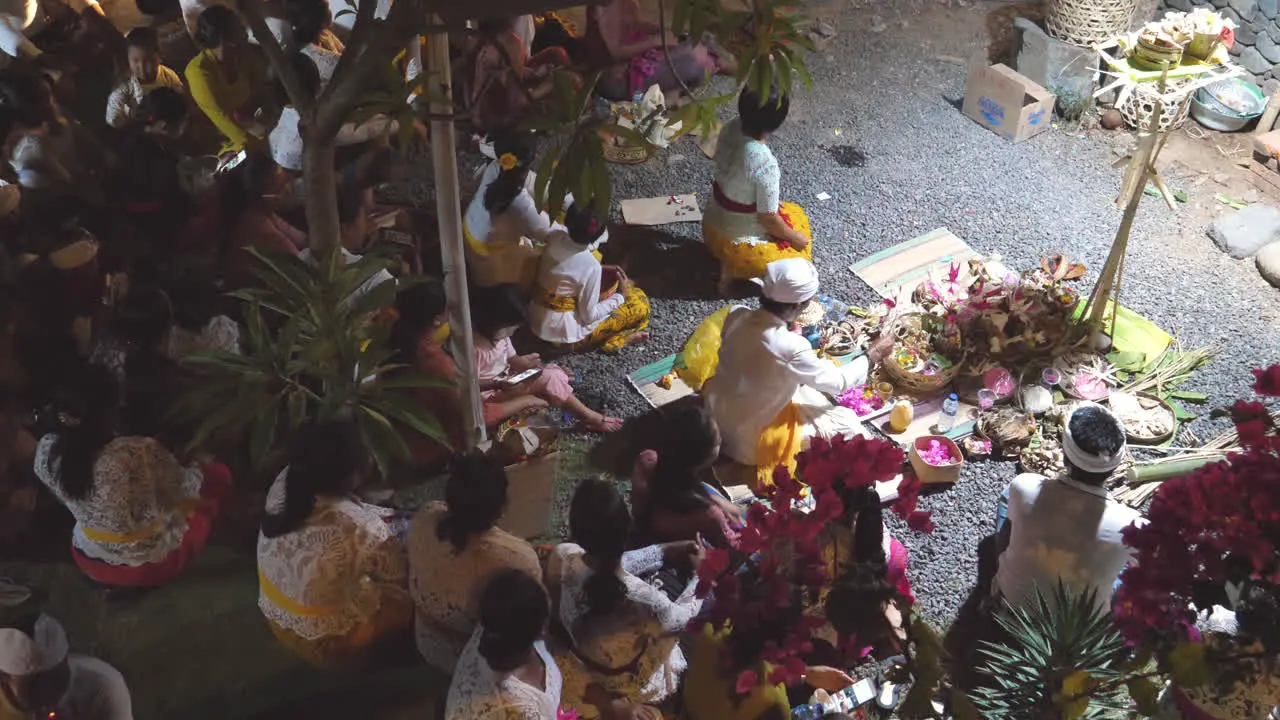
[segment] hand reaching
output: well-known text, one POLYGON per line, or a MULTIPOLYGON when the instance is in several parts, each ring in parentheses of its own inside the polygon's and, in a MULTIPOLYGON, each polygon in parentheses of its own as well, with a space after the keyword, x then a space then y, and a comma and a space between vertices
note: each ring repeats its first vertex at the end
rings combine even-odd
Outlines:
POLYGON ((811 666, 806 669, 805 681, 812 687, 832 693, 838 692, 854 684, 854 679, 845 672, 829 666, 811 666))

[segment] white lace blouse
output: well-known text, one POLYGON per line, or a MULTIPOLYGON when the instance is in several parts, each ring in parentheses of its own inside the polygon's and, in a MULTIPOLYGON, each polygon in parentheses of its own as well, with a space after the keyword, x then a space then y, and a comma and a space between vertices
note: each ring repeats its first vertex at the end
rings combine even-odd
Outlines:
POLYGON ((529 313, 530 326, 534 333, 544 341, 555 343, 576 343, 589 336, 596 326, 625 303, 622 293, 615 293, 604 299, 600 299, 602 266, 587 247, 578 244, 563 230, 555 230, 548 234, 548 245, 541 258, 529 313), (567 311, 552 310, 539 296, 545 294, 574 299, 575 309, 567 311))
MULTIPOLYGON (((1219 720, 1265 720, 1271 717, 1280 701, 1280 660, 1269 658, 1248 661, 1253 674, 1225 688, 1220 685, 1211 683, 1178 691, 1166 690, 1157 720, 1183 720, 1184 716, 1173 701, 1172 692, 1181 692, 1188 701, 1207 716, 1219 720)), ((1211 644, 1223 642, 1223 637, 1238 635, 1238 625, 1235 613, 1220 606, 1214 606, 1211 612, 1202 612, 1196 626, 1205 636, 1205 641, 1211 644)))
POLYGON ((35 474, 72 513, 76 521, 72 536, 73 546, 88 558, 113 564, 135 567, 161 561, 180 546, 188 525, 183 503, 197 499, 204 476, 197 468, 183 468, 172 454, 152 438, 124 437, 113 439, 101 450, 95 462, 93 484, 85 498, 72 498, 60 486, 60 459, 53 456, 56 434, 47 434, 38 442, 34 466, 35 474))
POLYGON ((171 328, 167 354, 171 359, 179 360, 194 352, 204 350, 220 350, 239 355, 241 351, 240 345, 241 335, 239 325, 228 316, 219 315, 210 319, 198 334, 176 325, 171 328))
POLYGON ((544 685, 541 689, 529 685, 507 673, 500 673, 493 671, 478 650, 480 630, 477 629, 464 648, 454 673, 447 698, 445 720, 557 720, 561 699, 562 681, 561 674, 553 658, 542 641, 537 641, 533 647, 545 666, 544 685))
POLYGON ((724 207, 713 197, 707 204, 706 219, 721 231, 737 238, 739 242, 755 243, 769 241, 756 219, 756 213, 777 213, 780 203, 780 167, 768 145, 743 135, 740 120, 736 119, 723 128, 716 147, 715 168, 715 182, 728 200, 743 205, 755 205, 755 212, 747 213, 735 212, 724 207))
POLYGON ((461 553, 456 553, 451 542, 438 538, 437 529, 448 511, 444 503, 434 502, 425 507, 414 517, 407 540, 409 563, 409 590, 416 609, 415 630, 418 649, 431 665, 447 673, 453 672, 463 647, 474 630, 478 617, 477 596, 486 581, 498 570, 515 568, 541 582, 542 574, 537 554, 527 542, 496 527, 472 539, 461 553))
MULTIPOLYGON (((341 636, 376 616, 386 593, 406 593, 407 565, 403 548, 383 519, 390 511, 350 499, 319 498, 312 513, 300 529, 271 539, 260 533, 257 552, 260 587, 258 606, 268 620, 310 641, 329 636, 341 636)), ((276 515, 284 509, 287 468, 276 479, 267 495, 266 512, 276 515)))
POLYGON ((584 583, 595 573, 585 562, 585 549, 573 543, 563 543, 556 547, 549 562, 547 580, 557 618, 569 634, 575 650, 557 655, 564 678, 564 704, 575 708, 584 718, 598 717, 598 709, 585 702, 586 687, 594 682, 610 692, 634 702, 656 704, 673 694, 687 665, 686 658, 677 644, 677 636, 697 613, 702 602, 694 596, 695 585, 691 582, 675 601, 632 573, 655 570, 661 567, 661 549, 657 546, 625 558, 617 574, 627 590, 621 605, 607 616, 595 617, 589 615, 584 583), (615 674, 597 673, 579 660, 580 655, 596 666, 614 669, 626 668, 639 658, 634 670, 615 674))

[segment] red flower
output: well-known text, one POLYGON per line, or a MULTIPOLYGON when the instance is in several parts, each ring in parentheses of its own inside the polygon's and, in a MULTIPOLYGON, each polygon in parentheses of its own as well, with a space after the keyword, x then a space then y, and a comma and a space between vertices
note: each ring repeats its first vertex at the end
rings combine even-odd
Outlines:
POLYGON ((759 674, 754 670, 747 670, 740 673, 735 684, 735 691, 741 695, 745 695, 754 690, 759 683, 759 674))
POLYGON ((1264 370, 1253 370, 1252 372, 1255 377, 1256 381, 1252 387, 1254 391, 1261 395, 1276 397, 1280 397, 1280 364, 1275 364, 1264 370))
POLYGON ((918 532, 931 533, 936 528, 931 518, 931 513, 928 511, 912 511, 907 518, 907 523, 910 528, 918 532))

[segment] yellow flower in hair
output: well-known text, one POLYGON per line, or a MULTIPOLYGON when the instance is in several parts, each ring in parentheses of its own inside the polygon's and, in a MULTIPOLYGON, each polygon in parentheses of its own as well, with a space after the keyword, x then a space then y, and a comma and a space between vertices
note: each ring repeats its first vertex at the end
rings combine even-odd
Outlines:
POLYGON ((517 157, 512 153, 505 153, 498 158, 498 161, 501 168, 505 171, 509 171, 515 169, 519 163, 517 157))

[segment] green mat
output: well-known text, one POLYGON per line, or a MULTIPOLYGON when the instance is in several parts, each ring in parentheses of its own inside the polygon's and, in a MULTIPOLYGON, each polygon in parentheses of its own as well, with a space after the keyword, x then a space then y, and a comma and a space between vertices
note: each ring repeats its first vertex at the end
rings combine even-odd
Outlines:
MULTIPOLYGON (((1153 322, 1123 306, 1119 306, 1119 310, 1114 313, 1113 349, 1122 352, 1142 353, 1147 362, 1153 361, 1172 344, 1172 337, 1153 322)), ((1110 325, 1115 305, 1109 299, 1104 318, 1104 328, 1110 325)), ((1074 318, 1080 320, 1085 312, 1085 302, 1078 305, 1074 318)))

